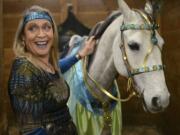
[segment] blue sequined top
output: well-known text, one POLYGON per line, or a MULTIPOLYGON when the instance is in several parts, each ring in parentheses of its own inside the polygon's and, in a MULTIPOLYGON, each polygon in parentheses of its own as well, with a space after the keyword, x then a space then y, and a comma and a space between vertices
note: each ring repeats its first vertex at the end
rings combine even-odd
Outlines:
MULTIPOLYGON (((69 96, 69 88, 67 84, 57 72, 54 74, 41 70, 37 68, 30 62, 25 58, 16 58, 13 63, 9 80, 8 85, 8 90, 12 107, 17 117, 21 134, 25 135, 33 131, 32 135, 39 135, 34 130, 41 128, 46 128, 47 125, 51 124, 55 125, 53 130, 60 134, 65 135, 75 135, 76 131, 75 127, 71 119, 68 108, 66 104, 68 100, 69 96)), ((51 131, 47 131, 46 134, 50 135, 55 135, 52 133, 47 133, 51 131)))

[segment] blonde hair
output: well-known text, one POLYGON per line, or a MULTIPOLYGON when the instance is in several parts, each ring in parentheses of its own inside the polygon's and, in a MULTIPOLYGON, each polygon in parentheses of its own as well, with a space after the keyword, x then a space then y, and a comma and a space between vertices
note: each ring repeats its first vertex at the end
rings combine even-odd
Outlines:
POLYGON ((52 22, 51 22, 53 26, 54 37, 54 41, 52 47, 50 51, 50 56, 49 60, 52 65, 55 69, 55 70, 59 71, 58 64, 58 55, 59 57, 58 50, 58 36, 57 27, 53 18, 49 10, 45 8, 39 7, 41 6, 34 5, 25 11, 21 20, 20 21, 16 32, 14 41, 13 46, 13 50, 15 54, 16 57, 24 57, 26 58, 37 67, 40 68, 41 68, 41 65, 38 64, 36 58, 37 57, 31 54, 31 53, 26 50, 25 44, 22 38, 22 36, 24 33, 24 28, 26 24, 24 24, 24 20, 26 16, 30 14, 32 12, 46 12, 51 18, 52 22))

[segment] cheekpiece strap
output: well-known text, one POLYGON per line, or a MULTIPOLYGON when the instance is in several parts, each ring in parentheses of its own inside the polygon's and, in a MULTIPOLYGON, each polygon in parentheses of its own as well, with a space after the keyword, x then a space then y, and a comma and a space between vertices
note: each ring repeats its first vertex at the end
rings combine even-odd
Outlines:
POLYGON ((50 16, 47 12, 30 12, 29 14, 24 17, 24 22, 23 23, 24 25, 28 22, 32 20, 39 19, 45 19, 52 23, 53 22, 51 17, 50 16))
POLYGON ((148 72, 156 71, 161 70, 163 70, 165 67, 165 65, 154 65, 150 67, 147 67, 149 66, 137 68, 132 70, 131 72, 131 76, 132 76, 143 73, 148 72))

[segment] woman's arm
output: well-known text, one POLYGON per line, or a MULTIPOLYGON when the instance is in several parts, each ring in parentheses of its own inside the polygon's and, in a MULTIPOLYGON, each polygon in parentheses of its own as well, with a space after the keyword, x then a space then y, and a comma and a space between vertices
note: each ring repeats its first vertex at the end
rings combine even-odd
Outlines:
POLYGON ((59 65, 62 73, 63 73, 70 69, 76 62, 82 58, 83 58, 88 55, 92 53, 94 49, 95 44, 95 40, 93 35, 92 37, 90 37, 86 42, 85 40, 85 44, 83 48, 75 55, 67 57, 64 58, 59 60, 59 65))
POLYGON ((62 73, 63 73, 70 69, 70 68, 81 58, 77 56, 79 55, 74 55, 72 56, 66 57, 62 59, 59 60, 59 65, 62 73))

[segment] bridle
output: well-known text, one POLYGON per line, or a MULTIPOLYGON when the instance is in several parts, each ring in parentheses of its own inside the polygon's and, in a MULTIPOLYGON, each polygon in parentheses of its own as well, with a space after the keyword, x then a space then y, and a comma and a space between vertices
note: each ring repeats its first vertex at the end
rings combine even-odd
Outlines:
MULTIPOLYGON (((128 92, 131 88, 131 87, 135 85, 134 79, 133 79, 135 75, 136 75, 149 72, 157 71, 162 70, 164 69, 164 65, 157 65, 147 66, 147 61, 150 54, 151 54, 154 47, 157 46, 161 52, 161 49, 158 44, 158 41, 156 37, 155 30, 157 30, 159 27, 155 22, 151 23, 149 18, 148 17, 144 12, 140 10, 134 9, 134 11, 138 13, 143 19, 145 22, 145 24, 138 25, 136 24, 122 24, 120 29, 121 31, 121 37, 122 43, 121 41, 120 48, 122 53, 122 57, 127 70, 128 75, 128 79, 127 90, 128 92), (147 30, 151 31, 151 42, 152 44, 148 50, 147 53, 144 58, 143 65, 138 68, 133 68, 130 64, 127 57, 125 46, 124 37, 123 32, 127 30, 147 30)), ((133 90, 130 95, 136 95, 139 97, 141 97, 142 93, 137 92, 137 90, 133 90)))

